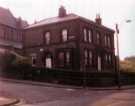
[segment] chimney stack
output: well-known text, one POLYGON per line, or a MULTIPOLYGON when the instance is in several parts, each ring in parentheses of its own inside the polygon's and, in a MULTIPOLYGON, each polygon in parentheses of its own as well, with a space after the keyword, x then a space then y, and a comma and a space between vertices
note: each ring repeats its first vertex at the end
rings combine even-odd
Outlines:
POLYGON ((64 6, 61 6, 59 9, 59 17, 63 17, 66 16, 66 8, 65 10, 64 6))
POLYGON ((16 19, 16 25, 18 28, 22 28, 22 21, 21 17, 20 17, 16 19))
POLYGON ((100 18, 100 14, 97 14, 96 17, 95 22, 99 25, 103 24, 102 23, 102 19, 100 18))

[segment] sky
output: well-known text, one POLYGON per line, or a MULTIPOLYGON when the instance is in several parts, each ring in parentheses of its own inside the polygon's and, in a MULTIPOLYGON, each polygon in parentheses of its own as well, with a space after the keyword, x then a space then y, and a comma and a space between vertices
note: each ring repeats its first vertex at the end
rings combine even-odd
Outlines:
POLYGON ((135 49, 134 45, 135 39, 135 14, 134 9, 135 11, 135 0, 0 0, 0 6, 3 7, 7 8, 12 12, 15 17, 22 17, 22 19, 27 20, 31 25, 34 21, 38 21, 46 18, 58 16, 58 8, 62 5, 66 7, 67 13, 74 13, 87 18, 94 21, 97 13, 101 15, 103 25, 107 26, 113 29, 115 29, 115 24, 117 23, 119 26, 120 33, 119 34, 119 38, 120 58, 123 59, 123 58, 128 56, 135 55, 135 49), (129 23, 126 23, 126 20, 133 20, 129 23))

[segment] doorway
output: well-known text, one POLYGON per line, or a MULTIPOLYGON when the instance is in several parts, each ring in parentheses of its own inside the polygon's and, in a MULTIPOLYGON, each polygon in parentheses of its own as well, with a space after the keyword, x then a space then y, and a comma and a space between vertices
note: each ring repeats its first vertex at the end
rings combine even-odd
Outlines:
POLYGON ((47 54, 45 58, 45 67, 48 68, 52 68, 52 56, 49 54, 47 54))

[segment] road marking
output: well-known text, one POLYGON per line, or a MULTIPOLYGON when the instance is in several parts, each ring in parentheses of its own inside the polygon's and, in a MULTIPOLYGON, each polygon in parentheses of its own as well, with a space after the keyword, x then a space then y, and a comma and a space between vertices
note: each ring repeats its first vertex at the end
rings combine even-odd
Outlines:
POLYGON ((70 91, 75 91, 75 89, 66 88, 68 89, 65 90, 70 91))

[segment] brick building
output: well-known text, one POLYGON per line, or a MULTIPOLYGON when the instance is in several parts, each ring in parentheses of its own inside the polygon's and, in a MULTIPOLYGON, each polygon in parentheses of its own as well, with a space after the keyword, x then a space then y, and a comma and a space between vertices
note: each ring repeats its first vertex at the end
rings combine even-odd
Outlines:
MULTIPOLYGON (((0 35, 0 40, 4 38, 4 44, 6 41, 6 44, 14 50, 19 50, 19 51, 27 56, 30 56, 32 60, 32 65, 40 67, 55 68, 60 68, 76 70, 82 70, 86 69, 89 71, 104 71, 113 70, 115 69, 115 65, 114 42, 114 30, 113 30, 102 25, 102 20, 98 14, 96 17, 95 22, 75 14, 67 14, 65 8, 60 6, 59 10, 58 15, 59 16, 51 18, 42 20, 35 23, 31 25, 27 25, 26 22, 20 19, 16 19, 16 23, 15 26, 10 26, 6 24, 1 24, 0 27, 0 33, 3 33, 3 35, 0 35), (5 27, 5 32, 2 32, 5 27), (6 38, 7 35, 10 38, 6 38), (10 35, 6 34, 5 33, 10 33, 8 34, 10 35), (16 35, 16 40, 15 38, 16 35)), ((0 43, 1 47, 6 46, 2 44, 1 44, 0 43)))
POLYGON ((0 7, 0 53, 4 52, 6 50, 13 50, 11 49, 18 51, 20 53, 21 53, 23 46, 22 44, 23 40, 23 28, 28 25, 26 21, 25 21, 20 18, 15 18, 12 14, 9 9, 7 9, 0 7))

